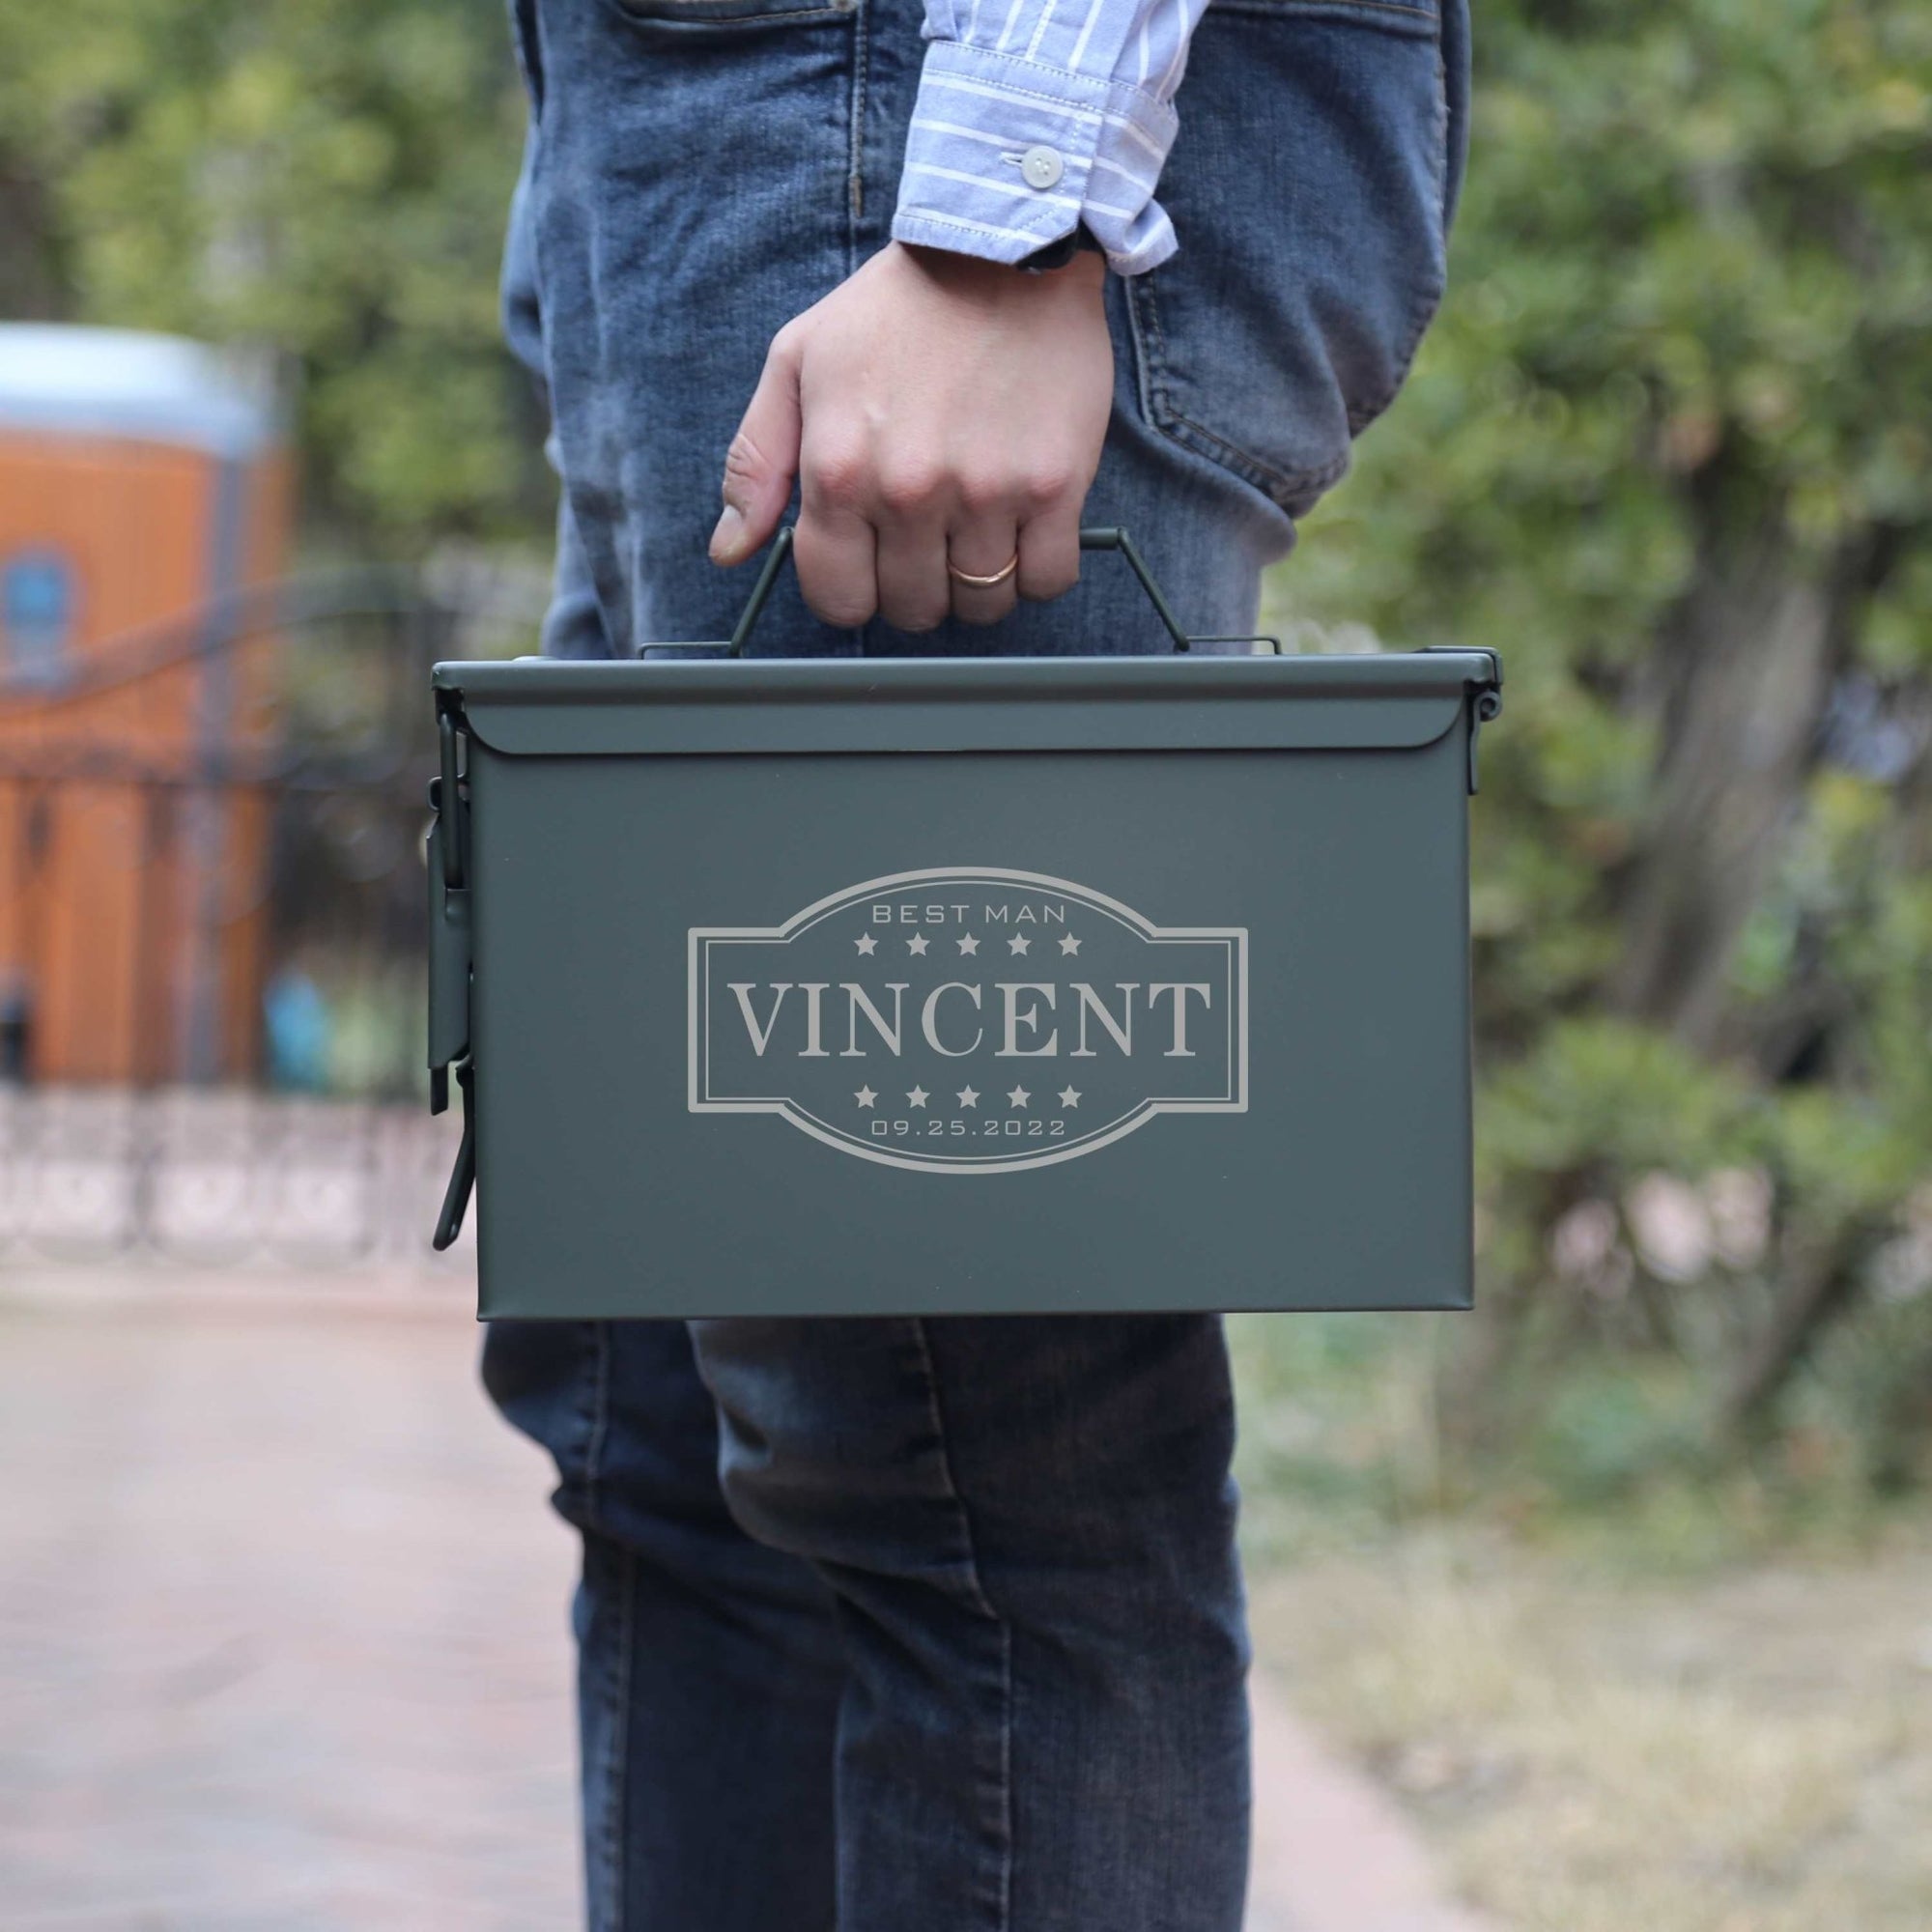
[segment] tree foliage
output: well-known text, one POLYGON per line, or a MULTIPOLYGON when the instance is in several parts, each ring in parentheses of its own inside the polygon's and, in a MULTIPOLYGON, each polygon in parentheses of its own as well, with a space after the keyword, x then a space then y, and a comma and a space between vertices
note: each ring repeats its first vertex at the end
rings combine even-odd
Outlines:
POLYGON ((1737 1431, 1790 1415, 1794 1376, 1861 1331, 1877 1337, 1859 1371, 1892 1390, 1863 1410, 1868 1457, 1897 1466, 1899 1431, 1922 1448, 1932 1416, 1932 12, 1914 0, 1495 0, 1480 9, 1472 169, 1452 254, 1452 294, 1402 402, 1364 442, 1356 475, 1316 518, 1279 588, 1296 616, 1370 621, 1389 640, 1494 643, 1507 661, 1507 714, 1485 742, 1475 904, 1483 1056, 1489 1305, 1457 1383, 1465 1433, 1502 1435, 1555 1384, 1550 1366, 1584 1342, 1692 1350, 1709 1366, 1713 1425, 1737 1431), (1764 1186, 1761 1240, 1715 1239, 1712 1193, 1742 1173, 1764 1186), (1643 1227, 1646 1199, 1706 1252, 1693 1267, 1659 1263, 1643 1227))
POLYGON ((535 507, 527 404, 498 340, 494 284, 504 215, 521 148, 523 107, 499 0, 287 0, 270 7, 230 0, 96 0, 80 14, 38 0, 0 0, 0 297, 6 313, 169 329, 272 353, 293 394, 312 512, 361 547, 410 552, 440 532, 521 528, 535 507))

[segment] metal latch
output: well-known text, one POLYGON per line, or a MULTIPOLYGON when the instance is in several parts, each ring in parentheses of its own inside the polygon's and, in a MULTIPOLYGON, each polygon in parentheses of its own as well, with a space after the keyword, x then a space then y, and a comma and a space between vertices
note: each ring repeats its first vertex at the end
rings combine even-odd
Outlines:
POLYGON ((1503 672, 1499 655, 1493 648, 1482 646, 1427 645, 1425 651, 1455 651, 1466 655, 1478 655, 1488 660, 1489 675, 1469 680, 1465 686, 1465 701, 1468 713, 1468 727, 1466 735, 1466 786, 1468 795, 1475 796, 1478 791, 1478 742, 1481 725, 1499 717, 1503 707, 1502 692, 1503 672))
POLYGON ((432 1240, 438 1252, 451 1246, 461 1228, 476 1173, 472 1095, 473 1074, 469 1038, 472 952, 469 869, 469 806, 466 776, 461 771, 458 742, 460 728, 453 702, 439 695, 439 725, 441 771, 429 786, 429 800, 434 815, 427 843, 429 910, 428 1060, 433 1116, 448 1110, 451 1074, 460 1088, 465 1131, 432 1240))
POLYGON ((475 1126, 472 1097, 473 1066, 467 1059, 453 1069, 462 1095, 463 1130, 457 1157, 433 1234, 433 1247, 440 1253, 452 1245, 460 1233, 475 1180, 475 1126))
POLYGON ((1468 693, 1469 722, 1467 736, 1467 791, 1472 798, 1478 791, 1478 744, 1481 725, 1496 719, 1503 709, 1502 688, 1503 672, 1499 655, 1492 648, 1479 647, 1481 655, 1488 659, 1491 668, 1490 678, 1471 686, 1468 693))

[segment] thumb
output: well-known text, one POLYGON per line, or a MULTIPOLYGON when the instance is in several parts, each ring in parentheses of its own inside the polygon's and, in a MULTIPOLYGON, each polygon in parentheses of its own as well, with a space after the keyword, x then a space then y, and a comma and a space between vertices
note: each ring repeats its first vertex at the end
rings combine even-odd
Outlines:
POLYGON ((782 330, 773 341, 759 382, 726 454, 723 486, 724 508, 708 545, 711 561, 724 567, 736 564, 764 545, 774 533, 790 495, 799 458, 801 428, 797 351, 782 330))

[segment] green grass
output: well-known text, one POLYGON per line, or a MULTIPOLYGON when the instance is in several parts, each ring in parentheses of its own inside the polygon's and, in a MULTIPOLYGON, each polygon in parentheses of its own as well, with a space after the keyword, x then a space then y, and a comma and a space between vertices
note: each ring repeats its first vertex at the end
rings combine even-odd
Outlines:
POLYGON ((1432 1841, 1443 1872, 1498 1932, 1923 1932, 1932 1909, 1932 1549, 1922 1499, 1885 1499, 1867 1479, 1847 1384, 1823 1368, 1774 1442, 1724 1453, 1707 1437, 1709 1393, 1690 1365, 1666 1355, 1582 1350, 1548 1368, 1506 1449, 1477 1463, 1445 1443, 1435 1395, 1440 1356, 1462 1340, 1453 1316, 1244 1316, 1230 1322, 1242 1426, 1238 1462, 1258 1657, 1320 1731, 1388 1788, 1432 1841))
POLYGON ((1635 1576, 1698 1576, 1783 1551, 1853 1555, 1923 1511, 1918 1494, 1882 1495, 1867 1482, 1855 1415, 1824 1381, 1815 1385, 1788 1430, 1753 1448, 1716 1444, 1709 1435, 1710 1392, 1693 1364, 1666 1355, 1579 1350, 1544 1378, 1500 1446, 1475 1458, 1445 1436, 1436 1394, 1444 1359, 1461 1339, 1456 1315, 1241 1315, 1229 1322, 1242 1427, 1236 1467, 1244 1497, 1244 1532, 1250 1563, 1265 1567, 1338 1552, 1366 1549, 1437 1523, 1467 1523, 1587 1564, 1635 1576))

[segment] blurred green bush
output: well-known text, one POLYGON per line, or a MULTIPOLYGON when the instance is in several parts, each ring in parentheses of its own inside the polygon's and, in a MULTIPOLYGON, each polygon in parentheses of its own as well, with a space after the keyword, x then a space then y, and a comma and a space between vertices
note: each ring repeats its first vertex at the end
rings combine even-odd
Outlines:
POLYGON ((1527 1464, 1577 1498, 1744 1463, 1830 1485, 1849 1466, 1879 1489, 1925 1479, 1932 1425, 1932 10, 1909 0, 1497 0, 1479 8, 1473 169, 1453 249, 1451 297, 1405 394, 1273 587, 1280 618, 1305 635, 1365 620, 1389 641, 1494 643, 1508 662, 1507 719, 1487 742, 1476 856, 1484 1307, 1442 1343, 1442 1453, 1469 1478, 1527 1464))
POLYGON ((440 535, 535 536, 550 515, 534 400, 499 344, 495 287, 505 209, 521 153, 524 109, 501 0, 95 0, 79 11, 38 0, 0 0, 0 315, 161 328, 265 353, 294 405, 311 542, 327 537, 356 552, 414 555, 440 535))

